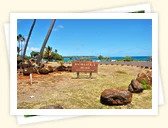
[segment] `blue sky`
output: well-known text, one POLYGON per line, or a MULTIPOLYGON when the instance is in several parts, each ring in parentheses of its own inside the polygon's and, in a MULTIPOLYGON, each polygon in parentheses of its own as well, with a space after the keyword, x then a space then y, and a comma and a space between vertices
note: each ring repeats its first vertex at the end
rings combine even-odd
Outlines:
MULTIPOLYGON (((57 49, 58 53, 64 56, 71 56, 75 55, 80 56, 80 55, 89 56, 96 56, 100 55, 107 56, 152 56, 152 19, 111 19, 95 20, 87 19, 83 20, 79 19, 71 20, 72 19, 66 20, 68 19, 61 20, 61 19, 56 21, 53 30, 46 46, 50 45, 53 49, 57 49)), ((35 26, 33 30, 32 35, 29 41, 27 52, 26 54, 29 55, 31 51, 40 51, 43 42, 51 22, 51 19, 37 19, 35 26)), ((19 19, 17 22, 17 34, 22 34, 26 39, 29 32, 31 25, 33 21, 32 19, 19 19)))

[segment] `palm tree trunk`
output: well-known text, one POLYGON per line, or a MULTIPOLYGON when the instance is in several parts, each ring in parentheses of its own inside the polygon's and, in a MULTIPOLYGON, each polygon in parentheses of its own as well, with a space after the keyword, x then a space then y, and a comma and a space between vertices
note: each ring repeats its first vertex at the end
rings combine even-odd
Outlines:
POLYGON ((35 25, 36 21, 36 19, 34 19, 31 27, 29 32, 28 37, 26 41, 24 49, 23 54, 22 60, 24 60, 26 52, 26 51, 30 37, 31 37, 32 31, 35 25))
POLYGON ((39 64, 42 58, 44 50, 46 46, 46 45, 51 33, 55 23, 56 19, 53 19, 50 26, 44 41, 41 48, 40 53, 37 59, 37 64, 39 64))

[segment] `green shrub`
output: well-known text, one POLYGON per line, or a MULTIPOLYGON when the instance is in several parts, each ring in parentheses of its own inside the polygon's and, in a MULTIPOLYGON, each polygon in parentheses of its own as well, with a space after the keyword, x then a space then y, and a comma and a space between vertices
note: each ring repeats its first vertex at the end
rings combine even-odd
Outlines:
POLYGON ((99 55, 98 58, 101 62, 110 62, 111 60, 111 58, 109 57, 105 57, 101 55, 99 55))
POLYGON ((52 52, 52 59, 57 60, 55 61, 59 61, 63 60, 63 58, 60 54, 52 52))
POLYGON ((133 61, 133 58, 129 56, 127 56, 123 58, 123 61, 133 61))
POLYGON ((151 88, 144 79, 143 81, 142 79, 141 83, 143 87, 144 91, 145 90, 151 89, 151 88))

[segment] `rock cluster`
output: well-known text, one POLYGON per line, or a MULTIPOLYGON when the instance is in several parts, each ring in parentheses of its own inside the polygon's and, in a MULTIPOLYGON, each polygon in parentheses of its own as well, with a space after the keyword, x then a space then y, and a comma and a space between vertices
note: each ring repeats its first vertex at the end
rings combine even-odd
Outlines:
POLYGON ((64 66, 62 62, 61 66, 56 67, 48 66, 43 63, 37 64, 35 60, 33 59, 26 60, 22 61, 22 58, 18 57, 17 60, 17 68, 19 73, 19 71, 24 73, 22 74, 26 76, 27 76, 31 74, 31 73, 46 74, 56 71, 66 71, 71 72, 72 70, 72 66, 64 66))
POLYGON ((148 70, 142 72, 137 75, 137 78, 132 80, 128 87, 128 90, 109 89, 105 89, 101 94, 100 101, 102 104, 109 105, 127 105, 125 104, 131 103, 132 99, 132 93, 140 93, 144 91, 142 90, 146 89, 144 87, 144 83, 146 87, 147 86, 150 86, 151 88, 152 84, 152 71, 148 70))

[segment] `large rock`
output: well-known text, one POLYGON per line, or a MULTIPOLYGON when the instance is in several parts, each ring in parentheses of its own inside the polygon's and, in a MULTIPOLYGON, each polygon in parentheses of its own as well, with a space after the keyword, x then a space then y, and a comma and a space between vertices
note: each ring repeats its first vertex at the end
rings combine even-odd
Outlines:
POLYGON ((152 71, 147 70, 149 71, 146 72, 147 78, 148 76, 148 81, 149 85, 153 86, 152 85, 152 71))
POLYGON ((26 60, 22 61, 19 63, 18 61, 21 61, 19 60, 17 61, 17 67, 20 68, 25 69, 26 68, 33 67, 32 64, 33 63, 29 60, 26 60))
POLYGON ((16 66, 19 68, 23 69, 31 67, 31 65, 29 63, 21 62, 16 66))
POLYGON ((132 93, 126 90, 109 89, 108 89, 104 90, 101 94, 101 98, 100 101, 102 104, 109 105, 125 105, 129 103, 131 103, 132 99, 132 93))
POLYGON ((50 71, 49 72, 48 68, 44 68, 46 67, 39 69, 39 73, 42 74, 48 74, 50 71))
POLYGON ((138 80, 133 79, 128 87, 128 91, 132 92, 133 93, 138 93, 143 92, 143 88, 142 84, 137 81, 138 80))
POLYGON ((67 71, 72 72, 72 66, 67 66, 67 71))
POLYGON ((71 72, 72 70, 72 66, 67 66, 67 67, 63 65, 60 66, 55 69, 58 71, 66 71, 71 72))
POLYGON ((23 75, 26 76, 30 75, 31 72, 27 69, 29 68, 25 68, 24 70, 23 68, 23 75))
POLYGON ((27 68, 23 69, 23 75, 27 76, 31 74, 29 73, 37 73, 37 69, 33 67, 29 67, 31 68, 27 68))
POLYGON ((152 86, 152 71, 147 70, 145 71, 144 71, 138 74, 136 80, 140 82, 141 84, 145 84, 149 86, 152 86))
POLYGON ((58 67, 57 66, 57 71, 67 71, 67 67, 63 65, 62 65, 58 67))

